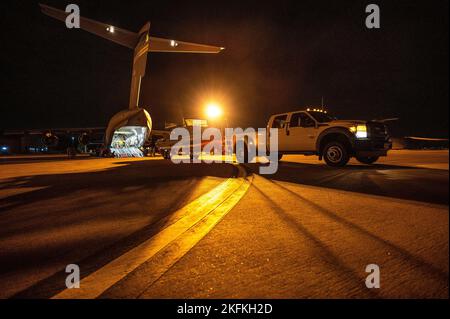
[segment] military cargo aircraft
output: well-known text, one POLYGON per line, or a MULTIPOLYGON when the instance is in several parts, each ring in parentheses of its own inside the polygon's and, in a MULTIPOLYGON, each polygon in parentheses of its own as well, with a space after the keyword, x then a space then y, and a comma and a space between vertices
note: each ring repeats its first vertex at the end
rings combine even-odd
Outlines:
MULTIPOLYGON (((146 72, 147 56, 149 52, 201 53, 218 53, 225 49, 221 47, 187 42, 170 39, 159 38, 150 36, 150 22, 148 22, 136 33, 86 18, 80 16, 80 28, 88 32, 126 47, 134 51, 130 95, 128 108, 118 113, 111 118, 105 132, 104 139, 104 150, 109 153, 113 153, 117 156, 123 157, 125 156, 138 157, 143 155, 142 148, 146 142, 152 139, 152 135, 164 135, 168 133, 160 132, 152 131, 152 120, 148 112, 140 104, 139 98, 142 79, 146 72)), ((61 21, 65 22, 69 13, 40 3, 42 13, 61 21)))

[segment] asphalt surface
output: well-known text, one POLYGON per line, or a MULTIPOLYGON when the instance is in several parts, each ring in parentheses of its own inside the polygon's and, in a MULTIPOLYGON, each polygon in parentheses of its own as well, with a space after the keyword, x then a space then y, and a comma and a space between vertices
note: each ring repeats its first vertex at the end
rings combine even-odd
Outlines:
MULTIPOLYGON (((158 160, 140 160, 93 159, 83 158, 79 160, 54 159, 54 161, 30 161, 19 164, 5 164, 0 166, 2 179, 0 190, 0 285, 0 297, 9 297, 51 276, 72 263, 82 263, 85 273, 102 265, 160 230, 165 225, 159 225, 156 229, 152 226, 168 214, 181 207, 218 184, 225 178, 234 174, 236 170, 230 165, 212 165, 202 164, 196 167, 188 165, 174 165, 168 161, 158 160)), ((52 288, 38 289, 40 293, 48 290, 52 294, 52 288)))
MULTIPOLYGON (((181 253, 163 249, 102 292, 100 298, 422 298, 448 298, 448 177, 448 151, 393 151, 378 164, 371 166, 362 165, 352 161, 348 167, 337 169, 328 167, 314 157, 286 156, 280 163, 278 172, 273 175, 258 175, 259 164, 245 164, 249 186, 194 244, 181 253), (379 264, 381 275, 381 288, 369 290, 365 285, 367 264, 379 264)), ((0 162, 0 298, 51 298, 65 289, 65 266, 74 263, 80 265, 82 278, 101 272, 113 263, 172 227, 164 219, 177 214, 191 214, 184 207, 219 188, 237 175, 236 167, 230 164, 190 164, 176 165, 160 159, 131 160, 115 159, 7 158, 0 162)), ((186 235, 175 246, 183 246, 190 237, 186 235)))

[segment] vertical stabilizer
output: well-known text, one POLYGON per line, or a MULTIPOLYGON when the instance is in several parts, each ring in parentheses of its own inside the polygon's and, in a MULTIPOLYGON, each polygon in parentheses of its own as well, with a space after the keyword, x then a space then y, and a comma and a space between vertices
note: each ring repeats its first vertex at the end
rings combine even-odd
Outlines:
POLYGON ((139 106, 139 102, 140 90, 142 78, 145 74, 146 71, 147 57, 149 50, 149 38, 150 22, 142 27, 139 33, 139 41, 134 51, 133 64, 132 77, 130 95, 129 105, 129 109, 134 109, 139 106))

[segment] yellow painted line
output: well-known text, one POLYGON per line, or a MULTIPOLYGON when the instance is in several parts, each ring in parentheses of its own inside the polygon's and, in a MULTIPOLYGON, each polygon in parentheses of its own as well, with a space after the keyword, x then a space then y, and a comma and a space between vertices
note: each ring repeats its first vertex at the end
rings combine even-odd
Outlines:
POLYGON ((245 180, 235 192, 234 192, 220 205, 213 211, 167 246, 156 256, 157 260, 146 267, 146 288, 138 296, 130 296, 139 298, 148 291, 155 282, 160 278, 177 262, 214 228, 240 200, 245 194, 252 182, 245 180))
MULTIPOLYGON (((96 298, 116 283, 125 277, 145 262, 151 258, 182 235, 186 233, 182 242, 183 254, 187 252, 186 247, 192 247, 218 223, 225 215, 242 197, 250 184, 246 178, 244 168, 237 166, 239 170, 239 177, 235 178, 230 178, 223 182, 212 190, 172 214, 168 222, 168 226, 151 238, 127 252, 81 280, 79 289, 66 289, 51 298, 54 299, 91 299, 96 298), (193 229, 197 229, 197 234, 190 239, 190 235, 193 229)), ((178 254, 178 259, 182 257, 178 254)))

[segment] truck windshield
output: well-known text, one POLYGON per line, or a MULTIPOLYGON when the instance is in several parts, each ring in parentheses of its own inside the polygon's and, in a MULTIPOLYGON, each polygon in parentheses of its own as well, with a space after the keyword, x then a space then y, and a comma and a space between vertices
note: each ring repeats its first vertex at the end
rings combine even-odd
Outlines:
POLYGON ((308 112, 317 122, 322 123, 327 123, 333 121, 334 118, 326 113, 322 112, 310 111, 308 112))

